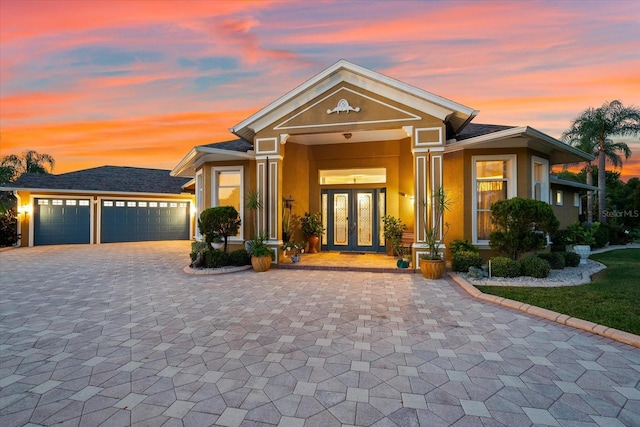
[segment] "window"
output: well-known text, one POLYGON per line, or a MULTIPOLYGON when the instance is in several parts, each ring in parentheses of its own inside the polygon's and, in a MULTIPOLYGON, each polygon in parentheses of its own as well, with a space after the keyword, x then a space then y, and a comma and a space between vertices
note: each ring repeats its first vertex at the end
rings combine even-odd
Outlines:
POLYGON ((349 169, 327 170, 319 170, 319 181, 320 185, 347 184, 367 184, 386 183, 386 168, 362 168, 358 169, 349 169))
POLYGON ((580 197, 579 193, 574 193, 573 196, 573 206, 579 208, 580 206, 580 197))
POLYGON ((75 200, 66 200, 66 205, 69 206, 75 206, 77 205, 77 201, 75 200))
POLYGON ((147 202, 143 201, 139 201, 141 202, 138 202, 138 207, 147 207, 147 202))
POLYGON ((563 191, 561 190, 556 190, 555 199, 556 205, 561 206, 563 205, 563 191))
MULTIPOLYGON (((232 206, 238 211, 240 218, 243 218, 244 195, 243 192, 243 166, 217 167, 212 168, 212 182, 213 186, 212 203, 212 207, 223 206, 232 206)), ((241 226, 237 237, 242 238, 243 234, 241 226)))
POLYGON ((472 218, 473 228, 473 239, 474 243, 486 244, 492 231, 491 218, 491 205, 497 201, 515 197, 517 193, 516 174, 516 155, 503 155, 501 156, 476 156, 472 157, 473 177, 473 185, 475 189, 473 200, 473 214, 472 218))
POLYGON ((61 200, 56 199, 52 200, 52 205, 59 205, 57 206, 63 205, 63 201, 61 200))
POLYGON ((90 204, 89 200, 79 200, 79 205, 82 206, 89 206, 90 204))
POLYGON ((108 207, 112 207, 113 205, 113 201, 103 201, 103 206, 108 207))
POLYGON ((535 200, 543 201, 550 204, 549 197, 549 165, 548 160, 533 156, 532 157, 532 190, 531 197, 535 200))
POLYGON ((128 201, 127 203, 127 207, 136 207, 136 202, 134 201, 128 201))

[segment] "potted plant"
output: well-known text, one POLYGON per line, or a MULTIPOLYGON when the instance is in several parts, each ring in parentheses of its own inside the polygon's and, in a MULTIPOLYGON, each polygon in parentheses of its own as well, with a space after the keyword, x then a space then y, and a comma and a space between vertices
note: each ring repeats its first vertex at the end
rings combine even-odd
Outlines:
POLYGON ((304 242, 300 242, 288 241, 283 244, 282 249, 283 253, 285 257, 290 254, 292 263, 298 263, 301 258, 300 254, 304 253, 305 246, 306 246, 304 242))
POLYGON ((397 264, 398 268, 408 268, 409 264, 408 257, 408 248, 404 247, 402 241, 403 234, 407 229, 407 227, 401 220, 390 215, 386 215, 382 217, 384 227, 383 233, 388 245, 391 249, 393 254, 398 258, 397 264))
POLYGON ((251 263, 254 270, 258 272, 263 272, 270 269, 272 262, 273 250, 266 243, 267 237, 265 232, 260 232, 255 235, 251 242, 250 249, 248 252, 251 257, 251 263))
MULTIPOLYGON (((245 198, 245 207, 248 211, 252 211, 253 223, 253 234, 255 237, 258 233, 258 216, 259 212, 263 207, 263 205, 260 194, 257 190, 249 190, 245 198)), ((252 240, 247 240, 249 241, 245 241, 245 249, 250 253, 250 245, 252 244, 252 240)))
POLYGON ((591 223, 581 223, 578 220, 567 228, 568 241, 573 247, 574 252, 580 255, 580 264, 586 264, 591 251, 591 245, 595 244, 595 236, 600 224, 599 222, 591 223))
POLYGON ((300 220, 302 230, 304 235, 308 239, 309 248, 308 253, 313 254, 318 253, 317 248, 319 240, 319 236, 323 234, 324 230, 321 213, 319 212, 312 214, 305 212, 304 216, 300 220))
POLYGON ((420 256, 420 270, 424 277, 428 279, 439 279, 444 274, 445 266, 445 261, 440 246, 446 235, 449 229, 449 223, 443 223, 443 218, 445 210, 450 210, 451 201, 444 189, 441 186, 432 196, 432 203, 430 204, 432 209, 432 220, 429 224, 427 211, 429 204, 425 202, 425 215, 424 219, 425 231, 425 242, 427 246, 427 253, 420 256), (440 232, 442 227, 442 235, 440 232))

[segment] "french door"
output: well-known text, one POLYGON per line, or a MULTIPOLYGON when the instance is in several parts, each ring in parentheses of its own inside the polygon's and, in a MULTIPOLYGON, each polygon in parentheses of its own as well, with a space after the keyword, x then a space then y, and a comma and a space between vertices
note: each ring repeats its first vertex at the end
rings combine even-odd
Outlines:
POLYGON ((385 189, 349 189, 331 190, 322 190, 323 215, 326 219, 326 233, 323 240, 323 248, 332 251, 339 251, 376 252, 384 250, 384 238, 381 238, 381 219, 385 212, 385 189))

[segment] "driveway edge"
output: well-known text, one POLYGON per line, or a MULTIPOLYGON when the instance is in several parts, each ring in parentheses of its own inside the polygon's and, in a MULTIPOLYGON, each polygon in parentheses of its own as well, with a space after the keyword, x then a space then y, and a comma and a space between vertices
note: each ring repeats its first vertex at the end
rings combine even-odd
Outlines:
POLYGON ((640 348, 640 336, 580 319, 539 307, 482 292, 463 278, 455 273, 448 273, 448 276, 452 279, 463 289, 474 298, 524 312, 562 324, 603 336, 610 339, 639 348, 640 348))

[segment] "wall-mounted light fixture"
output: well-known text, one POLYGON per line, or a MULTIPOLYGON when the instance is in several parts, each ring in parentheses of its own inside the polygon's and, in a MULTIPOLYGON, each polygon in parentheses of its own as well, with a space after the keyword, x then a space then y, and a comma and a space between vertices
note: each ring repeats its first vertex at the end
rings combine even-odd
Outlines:
POLYGON ((352 137, 352 133, 343 133, 343 137, 347 140, 348 140, 352 137))
POLYGON ((18 214, 24 214, 24 218, 22 219, 26 219, 27 216, 31 214, 31 206, 29 205, 22 205, 18 207, 18 214))

